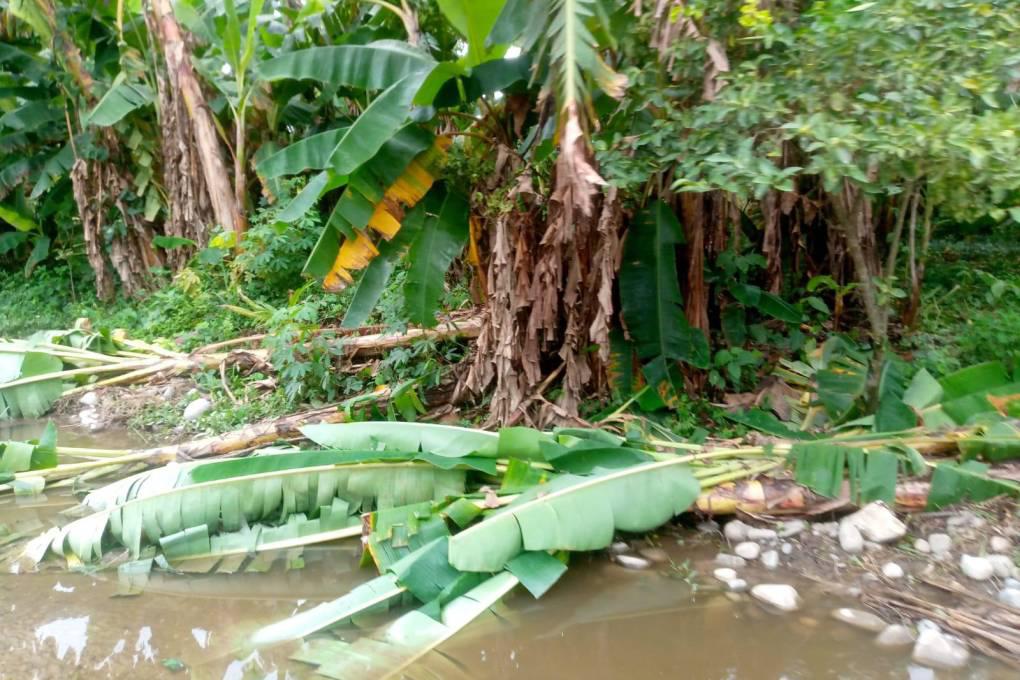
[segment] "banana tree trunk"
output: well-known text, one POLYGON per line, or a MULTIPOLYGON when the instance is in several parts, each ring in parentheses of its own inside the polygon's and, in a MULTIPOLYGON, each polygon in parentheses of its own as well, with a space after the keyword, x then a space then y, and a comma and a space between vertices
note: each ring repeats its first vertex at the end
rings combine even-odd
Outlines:
POLYGON ((191 64, 191 54, 180 27, 176 20, 169 0, 152 0, 151 6, 157 35, 162 48, 171 88, 183 103, 191 124, 194 145, 197 150, 206 190, 216 222, 225 229, 240 235, 244 230, 245 221, 235 198, 227 169, 221 154, 220 144, 212 117, 191 64))

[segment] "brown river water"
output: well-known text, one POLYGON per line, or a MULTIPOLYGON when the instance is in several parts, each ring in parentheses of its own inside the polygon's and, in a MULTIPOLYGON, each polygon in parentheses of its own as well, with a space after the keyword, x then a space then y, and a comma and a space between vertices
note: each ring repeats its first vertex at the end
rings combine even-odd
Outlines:
MULTIPOLYGON (((797 587, 805 604, 800 611, 784 615, 769 613, 744 597, 723 594, 711 576, 717 543, 693 531, 661 536, 661 544, 675 564, 641 571, 627 570, 610 562, 605 554, 576 555, 565 577, 539 601, 515 591, 495 613, 487 614, 401 675, 415 680, 669 678, 674 679, 950 678, 1005 679, 1016 675, 978 656, 964 672, 929 671, 910 664, 909 651, 877 648, 872 635, 831 620, 832 608, 853 604, 824 593, 820 585, 775 572, 767 576, 748 570, 749 581, 787 582, 797 587)), ((270 572, 179 576, 154 573, 141 595, 120 596, 116 573, 77 574, 54 570, 31 574, 0 574, 0 680, 79 678, 213 678, 227 680, 317 678, 310 667, 287 659, 297 645, 283 646, 253 654, 238 654, 239 641, 256 628, 341 595, 375 574, 359 566, 358 543, 351 541, 337 546, 305 549, 305 568, 288 571, 279 563, 270 572), (187 669, 174 672, 163 664, 181 661, 187 669)), ((0 522, 13 529, 38 523, 49 526, 57 513, 75 502, 69 494, 50 493, 30 500, 0 497, 0 522)), ((70 429, 61 432, 62 445, 124 447, 142 444, 128 432, 85 434, 70 429)), ((36 436, 41 425, 0 426, 0 440, 36 436)))

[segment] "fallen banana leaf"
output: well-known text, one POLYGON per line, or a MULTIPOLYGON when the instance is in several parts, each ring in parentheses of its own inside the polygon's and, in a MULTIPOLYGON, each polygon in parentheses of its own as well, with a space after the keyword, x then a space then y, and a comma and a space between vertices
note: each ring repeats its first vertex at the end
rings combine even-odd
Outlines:
POLYGON ((606 547, 612 542, 615 531, 643 532, 658 527, 690 506, 700 493, 699 484, 684 464, 686 459, 639 465, 612 472, 587 477, 563 475, 540 487, 529 490, 512 503, 450 539, 450 563, 463 571, 493 572, 502 569, 509 560, 524 550, 592 550, 606 547))
POLYGON ((520 583, 515 576, 507 572, 501 572, 444 606, 439 621, 417 610, 404 615, 375 635, 363 638, 349 644, 338 640, 314 640, 290 658, 317 667, 317 674, 342 680, 358 677, 390 678, 396 676, 486 612, 520 583))

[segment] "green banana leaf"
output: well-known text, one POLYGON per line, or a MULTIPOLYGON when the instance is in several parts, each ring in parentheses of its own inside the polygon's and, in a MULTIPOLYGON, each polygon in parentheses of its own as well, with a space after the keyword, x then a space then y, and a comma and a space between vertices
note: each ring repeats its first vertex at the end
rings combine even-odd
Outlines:
POLYGON ((709 364, 709 348, 704 334, 689 324, 684 313, 676 262, 676 248, 684 242, 682 228, 669 207, 660 200, 637 216, 626 238, 620 272, 620 292, 623 317, 635 341, 636 350, 641 361, 661 364, 649 381, 656 388, 669 377, 668 364, 674 361, 683 361, 700 368, 707 368, 709 364))
POLYGON ((468 239, 469 206, 465 197, 457 191, 446 191, 438 187, 428 193, 425 199, 427 216, 421 230, 412 243, 407 258, 410 264, 406 277, 403 294, 405 314, 411 322, 428 327, 436 326, 436 318, 445 283, 445 275, 453 261, 463 249, 468 239))
POLYGON ((266 61, 259 66, 259 71, 263 79, 270 81, 285 79, 310 79, 336 86, 343 86, 367 90, 381 90, 389 88, 409 75, 430 71, 436 62, 425 53, 412 48, 405 42, 393 40, 382 40, 365 45, 347 45, 315 47, 294 51, 266 61))
POLYGON ((124 480, 88 495, 83 503, 97 512, 64 526, 54 537, 50 547, 58 554, 72 554, 85 563, 103 555, 105 545, 112 543, 126 547, 136 557, 144 544, 155 544, 162 538, 205 525, 210 533, 239 531, 247 523, 282 521, 297 513, 312 514, 338 497, 347 502, 354 512, 370 509, 372 505, 383 508, 463 494, 466 474, 463 470, 445 470, 417 462, 343 465, 344 452, 306 452, 299 454, 279 454, 179 466, 170 466, 124 480))
POLYGON ((836 497, 840 495, 845 473, 849 480, 852 501, 860 504, 879 499, 891 503, 895 500, 895 488, 900 458, 894 452, 886 450, 866 451, 861 448, 824 442, 796 443, 791 449, 790 458, 795 470, 795 480, 823 496, 836 497))
POLYGON ((0 419, 29 418, 36 418, 44 415, 61 395, 63 388, 61 380, 57 378, 50 379, 14 387, 4 388, 4 384, 25 378, 56 373, 62 370, 63 364, 60 359, 42 351, 14 352, 0 350, 0 419))
POLYGON ((302 435, 321 446, 341 450, 388 450, 404 452, 426 451, 437 456, 456 458, 466 456, 497 457, 501 437, 496 433, 476 429, 428 423, 394 422, 360 422, 354 423, 320 424, 308 425, 300 428, 302 435))
POLYGON ((427 76, 429 71, 419 71, 407 75, 390 86, 375 98, 347 130, 334 149, 328 162, 337 175, 349 175, 376 155, 387 141, 395 135, 408 120, 413 99, 427 76))
POLYGON ((450 564, 463 571, 497 571, 523 550, 596 550, 610 545, 615 531, 647 531, 657 527, 688 508, 698 495, 701 486, 686 467, 677 460, 640 465, 591 476, 563 475, 525 493, 512 503, 450 539, 450 564))
POLYGON ((926 509, 935 510, 963 501, 979 502, 1000 495, 1007 495, 1020 498, 1020 485, 1012 481, 990 478, 987 474, 989 466, 973 460, 957 464, 948 462, 937 465, 933 476, 926 509))
POLYGON ((155 94, 151 88, 143 82, 128 82, 125 72, 120 72, 115 79, 111 87, 95 106, 87 115, 84 123, 104 127, 113 125, 138 108, 150 105, 155 100, 155 94))
POLYGON ((309 170, 322 170, 328 167, 330 155, 348 128, 340 127, 305 137, 270 155, 257 164, 258 174, 267 179, 272 179, 287 175, 299 174, 309 170))
POLYGON ((499 52, 494 56, 500 56, 507 48, 498 46, 486 47, 486 40, 507 0, 438 0, 439 8, 450 23, 467 41, 466 66, 474 66, 481 63, 491 56, 493 51, 499 52))
POLYGON ((316 606, 308 610, 261 628, 251 635, 248 642, 251 647, 260 648, 302 638, 337 624, 367 610, 387 607, 396 601, 407 590, 390 574, 384 574, 355 588, 342 597, 316 606))
POLYGON ((351 643, 327 639, 317 639, 307 644, 291 658, 317 667, 317 673, 327 677, 346 680, 357 677, 391 678, 396 676, 468 625, 495 605, 520 582, 510 572, 501 572, 453 600, 442 609, 439 621, 420 611, 413 611, 402 616, 378 633, 351 643))

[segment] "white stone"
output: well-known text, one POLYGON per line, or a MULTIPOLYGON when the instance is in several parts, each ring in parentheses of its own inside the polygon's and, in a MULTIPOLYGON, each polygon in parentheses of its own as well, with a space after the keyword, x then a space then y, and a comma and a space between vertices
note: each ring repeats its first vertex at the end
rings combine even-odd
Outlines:
POLYGON ((915 540, 913 546, 916 551, 927 554, 932 552, 931 547, 928 541, 922 538, 920 538, 915 540))
POLYGON ((856 512, 842 519, 840 524, 847 523, 856 527, 865 539, 878 543, 889 543, 903 537, 907 529, 906 525, 881 501, 876 501, 868 504, 856 512))
POLYGON ((876 643, 881 646, 886 647, 898 647, 913 644, 915 637, 911 630, 906 626, 899 624, 892 624, 883 629, 876 639, 876 643))
POLYGON ((907 666, 908 680, 937 680, 934 670, 928 667, 911 664, 907 666))
POLYGON ((763 552, 760 556, 760 563, 765 569, 772 570, 776 569, 779 565, 780 561, 779 554, 776 550, 770 550, 763 552))
POLYGON ((1012 547, 1009 539, 1001 536, 993 536, 990 541, 990 550, 995 553, 1009 553, 1012 547))
POLYGON ((650 568, 651 564, 650 561, 641 557, 629 555, 615 555, 614 560, 624 568, 638 570, 650 568))
POLYGON ((793 552, 794 548, 793 544, 789 543, 783 543, 781 546, 781 550, 784 555, 789 555, 793 552))
POLYGON ((952 539, 948 534, 942 533, 936 533, 929 535, 928 542, 933 553, 938 554, 947 553, 951 550, 952 544, 952 539))
POLYGON ((746 566, 746 560, 738 556, 725 553, 719 553, 715 559, 715 563, 720 566, 734 568, 734 569, 746 566))
POLYGON ((998 597, 998 601, 1006 605, 1020 610, 1020 589, 1010 588, 1006 588, 999 592, 998 597))
POLYGON ((751 527, 747 532, 747 541, 775 541, 778 535, 776 531, 772 529, 761 528, 755 527, 751 527))
POLYGON ((836 538, 838 534, 839 524, 838 522, 829 522, 825 523, 820 523, 812 526, 812 533, 819 535, 824 535, 836 538))
POLYGON ((649 546, 638 550, 638 554, 654 563, 664 563, 670 561, 670 556, 665 550, 660 547, 649 546))
POLYGON ((961 668, 967 664, 970 654, 966 647, 957 643, 938 631, 928 629, 921 632, 913 649, 912 658, 917 663, 936 668, 961 668))
POLYGON ((863 537, 859 529, 852 523, 845 522, 839 524, 839 542, 842 549, 847 552, 852 554, 856 554, 863 551, 864 541, 863 537))
POLYGON ((971 528, 978 529, 984 527, 987 523, 985 519, 970 511, 964 511, 947 519, 947 527, 950 531, 954 530, 971 528))
POLYGON ((804 520, 794 519, 782 523, 781 528, 778 532, 778 536, 781 538, 789 538, 797 535, 803 532, 807 528, 807 524, 804 520))
POLYGON ((884 576, 890 579, 901 579, 905 574, 904 569, 898 564, 894 562, 888 562, 882 566, 882 572, 884 576))
POLYGON ((722 568, 716 568, 713 573, 714 577, 721 582, 728 583, 737 578, 737 572, 733 569, 724 567, 722 568))
POLYGON ((93 407, 97 405, 99 401, 98 393, 93 392, 86 392, 79 400, 79 404, 86 407, 93 407))
POLYGON ((758 600, 779 610, 788 612, 798 610, 800 598, 796 590, 791 586, 783 584, 760 584, 755 586, 751 590, 751 595, 758 600))
POLYGON ((738 519, 726 523, 723 529, 724 535, 730 543, 738 543, 746 540, 749 527, 747 524, 738 519))
POLYGON ((880 551, 883 547, 882 545, 873 541, 866 540, 864 543, 864 549, 869 552, 880 551))
POLYGON ((699 532, 706 533, 715 533, 719 532, 720 528, 719 524, 713 520, 708 520, 698 523, 696 527, 699 532))
POLYGON ((1007 588, 1016 589, 1020 590, 1020 581, 1015 578, 1007 578, 1004 583, 1004 587, 1007 588))
POLYGON ((1016 572, 1016 568, 1011 558, 1008 555, 994 554, 986 557, 989 563, 991 563, 995 576, 1002 578, 1008 578, 1013 576, 1016 572))
POLYGON ((166 387, 161 391, 161 398, 165 401, 171 400, 174 396, 174 386, 170 385, 166 387))
POLYGON ((885 629, 887 624, 879 617, 872 613, 860 610, 849 608, 839 608, 832 611, 833 618, 858 628, 873 632, 879 632, 885 629))
POLYGON ((727 586, 730 591, 736 593, 741 593, 746 591, 748 587, 748 584, 746 580, 737 578, 727 582, 727 586))
POLYGON ((183 417, 185 420, 192 421, 196 420, 212 408, 212 402, 205 398, 198 398, 188 404, 184 410, 183 417))
POLYGON ((736 545, 734 548, 736 555, 746 560, 753 560, 757 559, 761 551, 761 547, 757 543, 750 541, 746 541, 736 545))
POLYGON ((987 558, 967 555, 962 555, 960 561, 960 567, 962 572, 968 577, 974 580, 982 581, 987 580, 994 574, 994 568, 991 562, 987 558))
POLYGON ((613 554, 623 554, 629 552, 630 548, 629 544, 623 541, 618 541, 610 544, 609 551, 613 554))

